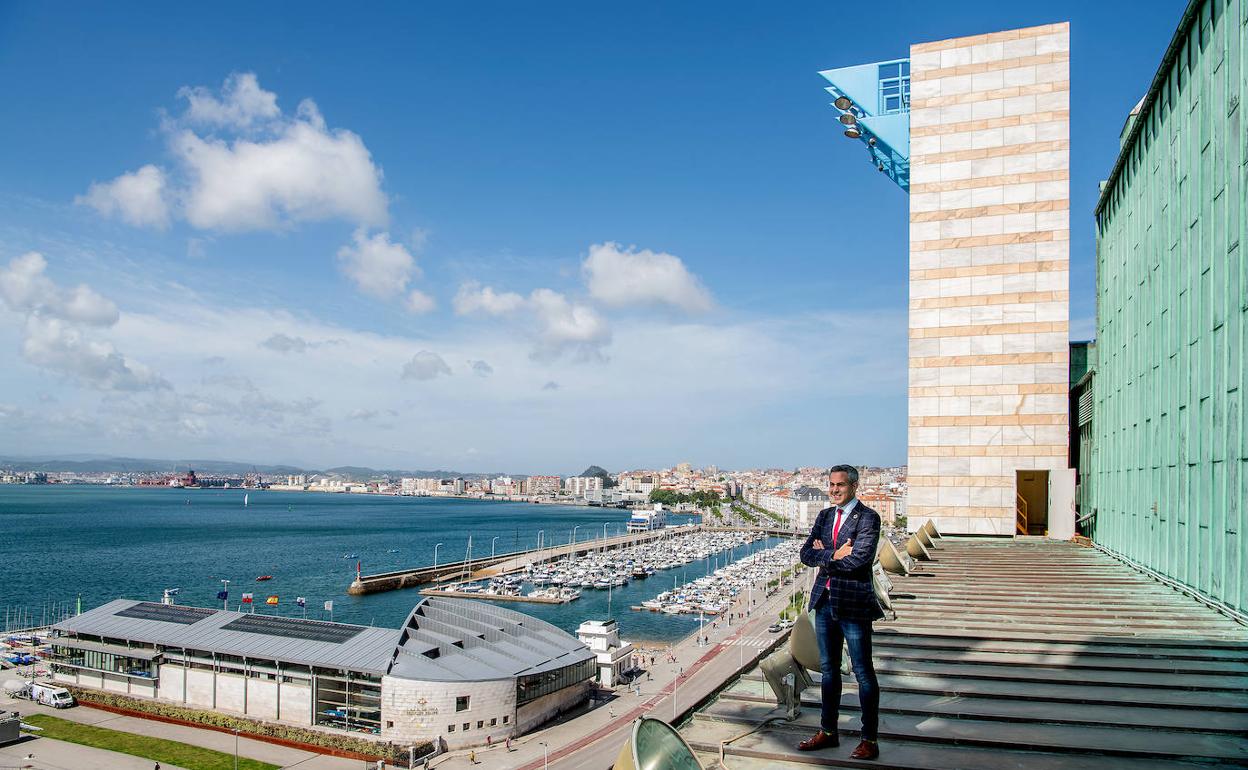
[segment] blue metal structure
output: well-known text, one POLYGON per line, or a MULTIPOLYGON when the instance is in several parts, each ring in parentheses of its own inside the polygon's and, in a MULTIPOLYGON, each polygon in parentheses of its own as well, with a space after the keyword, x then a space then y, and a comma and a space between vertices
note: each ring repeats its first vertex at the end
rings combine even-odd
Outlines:
POLYGON ((831 84, 826 89, 834 98, 833 105, 840 113, 840 121, 845 127, 845 136, 862 142, 866 146, 872 164, 908 193, 909 186, 910 59, 898 59, 887 61, 821 71, 820 75, 831 84))

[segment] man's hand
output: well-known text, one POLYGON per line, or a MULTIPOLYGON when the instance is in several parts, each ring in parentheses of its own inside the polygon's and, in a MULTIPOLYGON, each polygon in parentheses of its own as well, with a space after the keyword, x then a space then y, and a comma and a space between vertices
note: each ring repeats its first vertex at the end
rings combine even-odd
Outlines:
POLYGON ((852 553, 852 540, 848 540, 834 552, 833 560, 840 560, 848 556, 852 553))
POLYGON ((824 546, 821 539, 816 538, 812 544, 812 548, 819 550, 823 550, 824 546))

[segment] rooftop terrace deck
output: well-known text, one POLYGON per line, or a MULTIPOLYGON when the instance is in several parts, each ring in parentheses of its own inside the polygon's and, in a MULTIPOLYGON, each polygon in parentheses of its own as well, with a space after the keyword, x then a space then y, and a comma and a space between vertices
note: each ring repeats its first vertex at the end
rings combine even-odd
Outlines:
POLYGON ((932 561, 919 562, 910 577, 894 578, 893 599, 899 618, 876 623, 875 660, 881 686, 881 758, 871 763, 847 759, 858 740, 858 698, 852 675, 847 677, 841 709, 842 747, 813 753, 798 752, 795 744, 818 729, 819 685, 804 691, 802 713, 796 723, 774 723, 728 745, 719 764, 720 745, 778 714, 771 692, 757 669, 750 670, 692 717, 680 731, 699 753, 704 766, 748 770, 818 766, 859 766, 946 770, 1113 768, 1159 770, 1248 765, 1248 629, 1096 551, 1068 543, 1039 540, 984 540, 945 538, 936 541, 932 561))

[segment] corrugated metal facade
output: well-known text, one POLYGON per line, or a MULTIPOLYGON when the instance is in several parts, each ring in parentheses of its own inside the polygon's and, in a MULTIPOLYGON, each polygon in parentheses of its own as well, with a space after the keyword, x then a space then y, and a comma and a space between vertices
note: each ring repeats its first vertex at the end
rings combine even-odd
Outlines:
POLYGON ((1245 325, 1248 314, 1248 269, 1244 258, 1248 184, 1248 123, 1243 120, 1248 43, 1248 0, 1207 0, 1190 3, 1138 114, 1126 130, 1123 150, 1097 205, 1097 355, 1089 500, 1097 513, 1088 530, 1096 542, 1237 610, 1248 612, 1245 499, 1248 495, 1248 439, 1242 406, 1245 381, 1245 325))

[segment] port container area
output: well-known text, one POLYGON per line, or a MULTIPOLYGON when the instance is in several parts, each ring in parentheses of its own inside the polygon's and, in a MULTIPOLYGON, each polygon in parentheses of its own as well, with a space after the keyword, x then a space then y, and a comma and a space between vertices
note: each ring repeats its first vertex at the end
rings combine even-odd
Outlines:
POLYGON ((509 609, 478 602, 430 597, 419 602, 399 629, 390 629, 128 600, 111 602, 54 625, 52 667, 54 683, 171 702, 194 708, 244 714, 253 718, 369 735, 400 745, 442 739, 453 749, 518 736, 588 698, 598 667, 595 656, 580 640, 550 624, 509 609))

